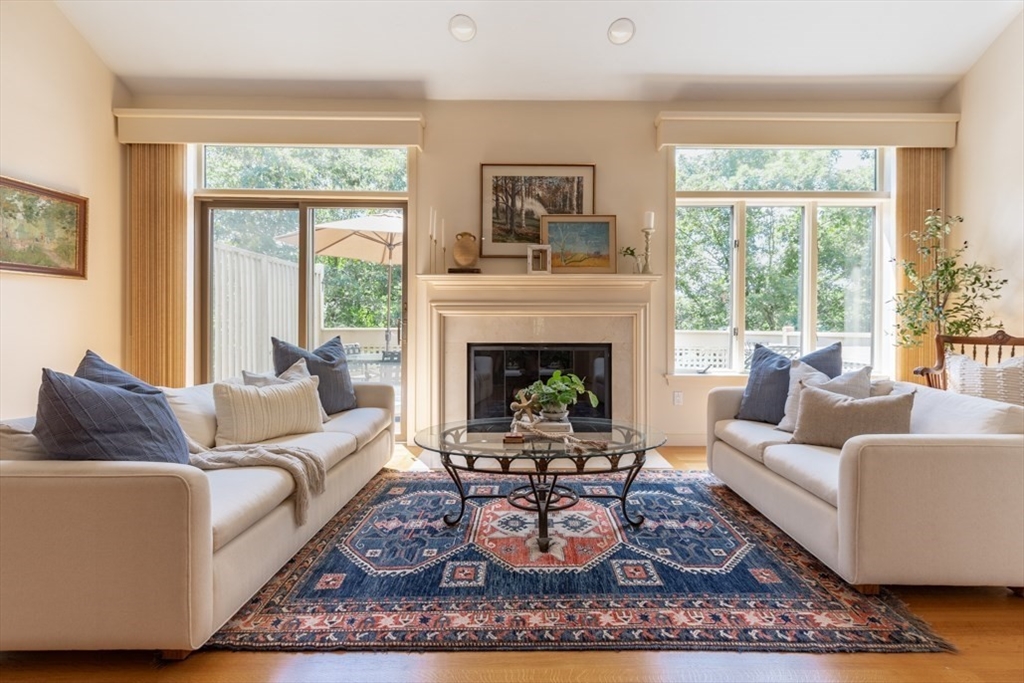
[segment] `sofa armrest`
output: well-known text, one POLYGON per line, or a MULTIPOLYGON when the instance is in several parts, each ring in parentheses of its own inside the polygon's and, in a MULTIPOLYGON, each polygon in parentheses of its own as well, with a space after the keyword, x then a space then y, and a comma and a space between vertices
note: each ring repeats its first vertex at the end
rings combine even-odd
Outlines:
POLYGON ((850 583, 871 584, 877 583, 1024 586, 1024 435, 914 435, 864 435, 848 440, 840 454, 838 508, 840 573, 850 583))
POLYGON ((0 650, 127 649, 191 650, 200 647, 212 633, 212 535, 209 486, 204 472, 188 465, 128 462, 0 461, 0 650))
POLYGON ((707 456, 709 466, 713 451, 713 445, 716 439, 714 432, 716 423, 721 420, 734 419, 738 413, 744 390, 744 387, 715 387, 708 393, 707 416, 707 456))
POLYGON ((376 407, 388 410, 393 416, 395 411, 395 395, 394 388, 391 384, 377 383, 360 383, 356 382, 354 385, 358 407, 376 407))

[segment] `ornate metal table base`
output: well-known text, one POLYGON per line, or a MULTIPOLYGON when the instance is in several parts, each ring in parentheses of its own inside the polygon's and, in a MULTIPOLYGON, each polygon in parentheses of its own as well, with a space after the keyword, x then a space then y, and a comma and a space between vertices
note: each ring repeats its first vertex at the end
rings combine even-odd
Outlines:
MULTIPOLYGON (((551 539, 548 533, 548 513, 570 508, 582 498, 613 498, 619 500, 624 518, 633 528, 642 525, 645 518, 641 513, 632 518, 626 507, 626 501, 630 488, 646 460, 644 452, 636 452, 634 461, 630 466, 608 470, 589 472, 521 472, 529 478, 529 484, 517 487, 505 496, 478 494, 467 495, 459 472, 461 468, 452 465, 449 454, 441 453, 442 464, 457 487, 460 497, 460 508, 457 515, 446 514, 443 519, 447 525, 454 526, 460 522, 465 512, 467 500, 473 498, 487 499, 506 498, 510 505, 523 510, 538 512, 538 547, 541 552, 548 552, 551 539), (610 472, 626 472, 621 494, 580 494, 568 487, 557 483, 560 474, 606 474, 610 472)), ((502 474, 514 473, 503 467, 502 474)))

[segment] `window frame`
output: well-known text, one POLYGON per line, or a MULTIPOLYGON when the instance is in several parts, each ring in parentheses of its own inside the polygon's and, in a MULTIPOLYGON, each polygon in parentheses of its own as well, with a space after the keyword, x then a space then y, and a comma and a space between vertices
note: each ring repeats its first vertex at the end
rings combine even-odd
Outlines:
MULTIPOLYGON (((875 224, 872 235, 873 290, 871 359, 876 372, 891 370, 891 354, 886 354, 882 342, 885 311, 885 274, 883 270, 883 245, 892 226, 892 160, 895 156, 889 148, 877 146, 876 161, 877 190, 873 191, 710 191, 674 190, 670 215, 672 219, 668 237, 672 279, 667 298, 669 315, 668 374, 674 376, 688 376, 696 372, 676 367, 675 321, 676 283, 675 240, 676 210, 681 207, 729 207, 732 211, 730 281, 729 368, 709 370, 709 374, 734 375, 748 373, 744 366, 746 327, 746 223, 748 207, 773 206, 802 207, 804 213, 801 232, 800 281, 800 344, 805 354, 815 348, 818 335, 817 325, 818 207, 872 207, 875 211, 875 224)), ((677 145, 670 148, 669 171, 670 187, 676 188, 677 160, 676 150, 685 146, 677 145)), ((709 145, 694 145, 693 148, 709 148, 709 145)), ((738 146, 715 146, 715 148, 734 148, 738 146)), ((778 148, 793 149, 792 144, 778 148)))

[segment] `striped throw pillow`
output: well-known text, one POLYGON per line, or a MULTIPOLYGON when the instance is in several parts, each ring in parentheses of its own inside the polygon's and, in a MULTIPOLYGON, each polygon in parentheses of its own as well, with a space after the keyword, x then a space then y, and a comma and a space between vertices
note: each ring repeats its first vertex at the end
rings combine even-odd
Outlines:
POLYGON ((946 355, 945 364, 947 380, 947 389, 954 392, 1024 406, 1024 356, 1009 358, 994 366, 986 366, 963 354, 950 353, 946 355))

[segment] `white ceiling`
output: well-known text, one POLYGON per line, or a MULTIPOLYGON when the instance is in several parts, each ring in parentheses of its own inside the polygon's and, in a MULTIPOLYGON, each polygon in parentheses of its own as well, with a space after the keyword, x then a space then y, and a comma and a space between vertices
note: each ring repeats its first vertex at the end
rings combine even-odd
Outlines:
POLYGON ((430 1, 380 0, 56 0, 56 5, 135 95, 206 95, 478 100, 526 100, 937 99, 959 80, 1022 9, 1024 0, 701 0, 697 1, 549 0, 430 1), (459 43, 446 31, 449 19, 460 12, 472 16, 478 27, 476 39, 459 43), (637 26, 635 37, 626 45, 614 46, 605 38, 610 22, 625 15, 637 26))

